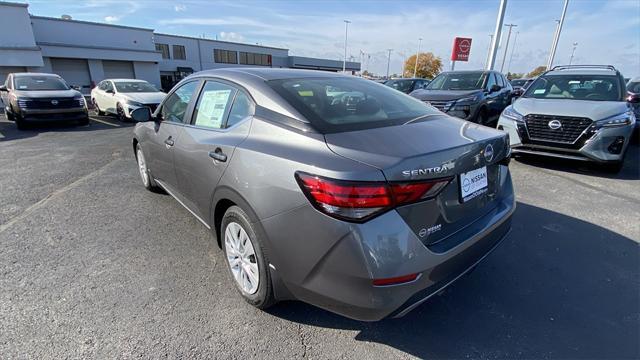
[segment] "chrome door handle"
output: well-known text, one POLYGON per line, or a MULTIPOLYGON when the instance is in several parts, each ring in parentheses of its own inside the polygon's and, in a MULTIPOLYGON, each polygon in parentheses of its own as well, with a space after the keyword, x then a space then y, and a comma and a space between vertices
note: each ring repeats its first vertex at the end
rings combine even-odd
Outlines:
POLYGON ((164 141, 164 142, 167 148, 169 148, 173 146, 174 146, 175 143, 171 136, 164 141))
POLYGON ((213 159, 221 162, 225 162, 227 161, 227 157, 226 154, 224 154, 220 148, 218 148, 214 151, 211 151, 208 153, 209 157, 213 158, 213 159))

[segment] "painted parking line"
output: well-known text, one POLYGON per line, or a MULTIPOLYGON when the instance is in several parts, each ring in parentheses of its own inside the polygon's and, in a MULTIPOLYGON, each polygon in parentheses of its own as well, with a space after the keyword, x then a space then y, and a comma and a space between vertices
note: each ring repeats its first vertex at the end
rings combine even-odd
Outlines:
POLYGON ((115 127, 121 127, 121 125, 116 124, 109 122, 103 120, 97 119, 95 117, 91 117, 89 118, 93 121, 99 122, 103 124, 115 127))

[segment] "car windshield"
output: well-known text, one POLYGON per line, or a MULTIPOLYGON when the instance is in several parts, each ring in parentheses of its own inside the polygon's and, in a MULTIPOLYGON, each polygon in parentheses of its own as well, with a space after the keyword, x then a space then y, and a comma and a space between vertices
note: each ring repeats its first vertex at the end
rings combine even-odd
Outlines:
POLYGON ((640 93, 640 81, 630 81, 627 85, 627 90, 628 92, 636 94, 640 93))
POLYGON ((390 80, 383 83, 386 85, 390 87, 403 92, 407 92, 411 88, 413 81, 414 80, 390 80))
POLYGON ((529 87, 523 96, 528 98, 549 99, 586 100, 591 101, 622 101, 622 95, 620 90, 618 77, 611 75, 548 75, 540 77, 533 83, 529 87))
POLYGON ((431 90, 471 90, 482 89, 487 74, 483 72, 465 72, 463 73, 449 72, 447 73, 442 73, 430 82, 426 89, 431 90))
POLYGON ((271 87, 312 123, 313 127, 323 133, 331 133, 366 129, 380 127, 398 125, 417 118, 428 118, 424 115, 442 115, 437 110, 414 98, 381 84, 358 78, 337 78, 307 78, 272 80, 267 82, 271 87))
POLYGON ((158 90, 152 85, 150 83, 137 81, 139 82, 114 82, 117 92, 126 93, 135 93, 154 92, 158 92, 158 90))
POLYGON ((49 76, 14 76, 14 85, 16 90, 32 91, 47 90, 69 90, 68 85, 61 79, 57 77, 49 76))
POLYGON ((523 86, 526 82, 528 80, 522 79, 518 79, 514 80, 511 80, 511 85, 514 86, 523 86))

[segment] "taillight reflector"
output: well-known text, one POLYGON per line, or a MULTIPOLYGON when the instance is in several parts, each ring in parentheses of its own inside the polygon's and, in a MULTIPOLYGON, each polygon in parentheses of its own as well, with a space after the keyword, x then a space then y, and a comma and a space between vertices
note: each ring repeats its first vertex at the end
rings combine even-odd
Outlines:
POLYGON ((329 215, 340 219, 359 222, 364 221, 378 214, 393 208, 399 206, 434 197, 442 188, 448 184, 451 178, 439 179, 427 181, 400 183, 374 182, 364 182, 337 180, 304 173, 298 171, 296 178, 303 191, 311 203, 319 210, 329 215))
POLYGON ((382 286, 395 285, 410 282, 416 280, 419 274, 415 273, 416 274, 412 274, 396 277, 391 278, 375 279, 373 281, 373 285, 376 286, 382 286))

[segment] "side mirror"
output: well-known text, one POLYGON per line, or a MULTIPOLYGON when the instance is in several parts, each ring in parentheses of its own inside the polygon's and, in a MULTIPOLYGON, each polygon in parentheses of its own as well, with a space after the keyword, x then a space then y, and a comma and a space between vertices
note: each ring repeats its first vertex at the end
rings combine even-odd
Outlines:
POLYGON ((104 91, 107 93, 114 94, 114 91, 112 89, 108 89, 104 91))
POLYGON ((6 86, 4 85, 0 85, 0 92, 8 92, 8 90, 6 86))
POLYGON ((141 107, 132 111, 130 115, 134 122, 147 122, 152 120, 151 110, 147 107, 141 107))
MULTIPOLYGON (((635 94, 629 93, 627 98, 627 102, 634 104, 636 104, 640 103, 640 94, 635 94)), ((1 91, 1 87, 0 89, 1 91)))
POLYGON ((70 88, 74 90, 80 91, 81 87, 77 85, 71 85, 70 88))
POLYGON ((489 89, 489 93, 491 93, 499 91, 502 89, 499 85, 495 84, 489 89))

